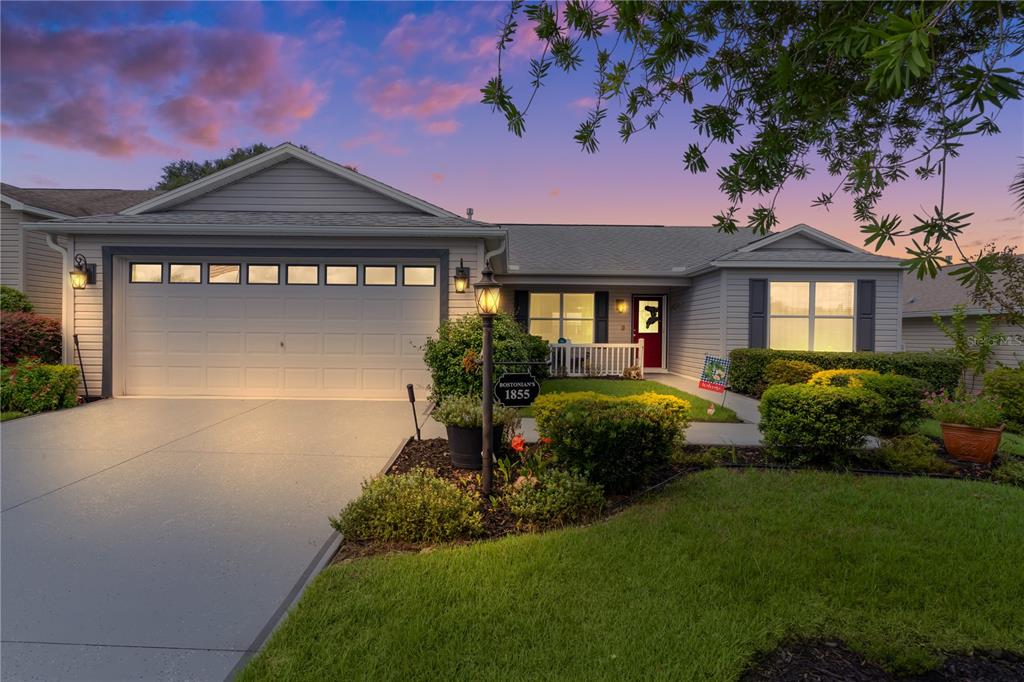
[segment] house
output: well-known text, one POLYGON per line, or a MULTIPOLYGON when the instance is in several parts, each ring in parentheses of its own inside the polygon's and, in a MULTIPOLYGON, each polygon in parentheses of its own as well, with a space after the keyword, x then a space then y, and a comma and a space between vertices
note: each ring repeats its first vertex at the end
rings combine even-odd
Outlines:
POLYGON ((705 356, 747 346, 833 350, 897 350, 900 343, 900 272, 898 260, 875 256, 803 224, 759 239, 745 230, 730 236, 706 227, 571 225, 498 225, 469 220, 292 145, 287 143, 215 174, 115 212, 34 222, 25 227, 62 240, 69 260, 79 254, 96 267, 96 282, 69 292, 64 313, 66 334, 78 334, 87 382, 105 395, 177 395, 394 398, 404 396, 405 384, 427 385, 420 347, 443 319, 475 311, 472 290, 459 292, 452 281, 458 267, 469 268, 474 281, 489 260, 503 286, 504 306, 530 331, 586 357, 588 371, 608 371, 608 360, 595 370, 593 358, 614 356, 620 364, 637 360, 641 340, 646 369, 696 376, 705 356))
POLYGON ((36 313, 58 319, 62 318, 62 301, 66 269, 60 252, 48 245, 44 233, 22 229, 22 224, 45 220, 117 212, 159 194, 159 192, 148 190, 21 188, 4 183, 0 185, 0 284, 14 287, 26 293, 34 304, 36 313))

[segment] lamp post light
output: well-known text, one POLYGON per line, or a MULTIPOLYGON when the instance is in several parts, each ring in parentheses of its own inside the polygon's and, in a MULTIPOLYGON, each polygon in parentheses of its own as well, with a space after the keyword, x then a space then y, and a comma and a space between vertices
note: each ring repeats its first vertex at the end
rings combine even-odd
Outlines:
POLYGON ((454 286, 456 293, 464 293, 467 289, 469 285, 470 275, 470 268, 465 266, 462 258, 460 258, 460 264, 455 270, 455 274, 453 280, 454 286))
POLYGON ((500 305, 500 284, 494 280, 489 263, 485 263, 480 279, 474 286, 477 310, 482 320, 483 341, 482 348, 482 454, 482 492, 486 495, 490 495, 492 482, 493 432, 493 351, 492 335, 494 316, 498 313, 500 305))

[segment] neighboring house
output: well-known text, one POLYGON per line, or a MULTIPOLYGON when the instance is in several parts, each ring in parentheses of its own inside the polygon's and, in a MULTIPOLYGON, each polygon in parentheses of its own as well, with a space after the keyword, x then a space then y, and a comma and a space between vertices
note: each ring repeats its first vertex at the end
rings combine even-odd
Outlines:
POLYGON ((31 228, 56 235, 98 267, 98 282, 69 296, 64 326, 80 337, 88 384, 106 395, 174 395, 395 398, 404 396, 405 384, 427 385, 421 345, 443 319, 475 311, 472 291, 455 291, 454 270, 464 263, 475 282, 488 259, 503 284, 505 307, 533 332, 555 342, 562 338, 595 357, 613 344, 644 340, 646 368, 695 376, 705 356, 744 346, 893 351, 900 345, 900 261, 873 255, 804 225, 759 239, 746 231, 726 236, 711 228, 538 225, 494 225, 465 219, 288 143, 215 174, 115 213, 32 223, 31 228))
MULTIPOLYGON (((903 349, 909 351, 928 351, 952 348, 952 342, 932 320, 937 313, 948 326, 955 305, 965 305, 967 315, 965 327, 968 334, 976 334, 979 317, 990 313, 972 303, 970 293, 949 273, 954 267, 941 269, 936 278, 919 280, 915 276, 906 274, 903 285, 903 349)), ((1016 367, 1024 360, 1024 329, 997 320, 992 327, 992 333, 1001 335, 1001 340, 994 348, 990 367, 999 364, 1016 367)))
POLYGON ((159 194, 155 191, 143 190, 23 188, 0 183, 0 283, 17 288, 27 294, 34 305, 37 313, 58 319, 62 317, 62 294, 67 270, 60 252, 48 246, 45 233, 23 230, 22 224, 43 220, 117 212, 159 194))

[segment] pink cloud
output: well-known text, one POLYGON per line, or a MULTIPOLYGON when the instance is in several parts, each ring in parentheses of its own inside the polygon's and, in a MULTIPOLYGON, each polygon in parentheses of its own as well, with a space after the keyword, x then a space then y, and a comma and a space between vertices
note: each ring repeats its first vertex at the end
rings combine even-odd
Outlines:
POLYGON ((310 34, 313 40, 318 43, 329 43, 337 41, 344 32, 345 22, 342 18, 333 18, 331 19, 319 19, 313 22, 309 28, 310 34))
POLYGON ((576 109, 587 110, 593 108, 595 101, 595 97, 581 97, 570 102, 569 106, 576 109))
POLYGON ((441 183, 445 180, 445 175, 439 172, 432 172, 430 175, 432 181, 436 183, 441 183))
POLYGON ((555 198, 556 197, 560 196, 561 191, 560 188, 556 187, 551 189, 548 192, 548 196, 555 198))
POLYGON ((219 143, 225 121, 219 108, 202 96, 190 94, 168 100, 157 108, 157 113, 166 124, 185 138, 204 146, 213 147, 219 143))
POLYGON ((474 84, 442 82, 429 77, 413 80, 401 78, 391 72, 364 79, 360 85, 360 94, 367 102, 373 112, 385 118, 406 118, 420 120, 449 113, 464 105, 476 102, 479 98, 479 90, 474 84))
MULTIPOLYGON (((420 56, 447 62, 479 61, 488 57, 496 58, 499 20, 505 9, 497 3, 472 3, 468 11, 461 5, 457 11, 439 10, 426 14, 410 13, 403 15, 382 41, 382 45, 407 62, 420 56), (478 33, 478 27, 482 25, 488 26, 489 30, 482 34, 478 33)), ((540 52, 540 42, 533 31, 524 24, 520 29, 514 42, 508 49, 507 54, 514 58, 534 56, 540 52)))
POLYGON ((365 134, 344 140, 341 144, 342 149, 353 150, 364 148, 371 148, 390 156, 403 156, 409 153, 409 149, 397 143, 396 136, 392 133, 379 130, 375 130, 365 134))
POLYGON ((456 133, 460 127, 459 122, 453 119, 442 120, 426 122, 419 127, 424 132, 431 135, 450 135, 456 133))

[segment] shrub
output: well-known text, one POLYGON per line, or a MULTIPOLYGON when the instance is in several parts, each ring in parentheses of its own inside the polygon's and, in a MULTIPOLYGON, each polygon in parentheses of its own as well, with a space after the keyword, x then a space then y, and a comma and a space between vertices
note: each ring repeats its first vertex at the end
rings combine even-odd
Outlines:
MULTIPOLYGON (((443 321, 438 330, 437 337, 428 339, 425 344, 424 360, 431 373, 432 383, 432 397, 436 402, 453 395, 480 395, 482 391, 482 373, 479 365, 476 361, 482 348, 482 321, 478 315, 467 315, 443 321)), ((521 362, 525 361, 546 362, 549 356, 549 345, 540 337, 529 335, 509 315, 499 314, 493 320, 493 337, 494 360, 498 362, 521 362)), ((517 368, 513 365, 496 365, 495 380, 501 373, 515 369, 524 370, 528 367, 538 381, 547 377, 546 365, 525 366, 517 368)))
POLYGON ((910 429, 929 415, 924 403, 926 387, 922 381, 894 374, 885 374, 881 375, 867 375, 860 377, 864 388, 875 393, 881 397, 882 401, 877 434, 888 437, 910 429))
POLYGON ((483 529, 478 496, 436 476, 432 470, 418 468, 403 474, 382 476, 364 483, 359 497, 349 503, 330 524, 348 540, 365 540, 383 542, 445 542, 481 534, 483 529))
POLYGON ((77 392, 79 377, 78 368, 70 365, 50 365, 40 364, 35 358, 23 358, 14 367, 5 367, 0 370, 0 407, 4 412, 15 411, 30 414, 63 408, 74 407, 77 403, 77 392))
POLYGON ((952 393, 959 385, 962 366, 959 360, 945 353, 931 353, 899 352, 895 353, 869 352, 842 353, 739 348, 731 351, 730 386, 732 390, 749 395, 758 396, 767 388, 764 374, 768 364, 776 360, 797 360, 814 364, 824 369, 871 369, 883 374, 899 374, 924 381, 932 391, 944 389, 952 393))
POLYGON ((0 359, 3 365, 11 365, 17 362, 20 358, 29 357, 39 358, 41 362, 53 364, 61 362, 62 356, 62 336, 60 323, 55 320, 28 312, 3 313, 0 324, 0 359))
MULTIPOLYGON (((433 411, 431 415, 435 420, 444 425, 462 428, 482 428, 482 402, 480 396, 451 396, 443 400, 433 411)), ((513 427, 517 425, 519 421, 518 411, 514 408, 508 408, 496 403, 493 406, 493 425, 513 427)))
POLYGON ((805 383, 809 381, 812 375, 821 371, 821 367, 810 363, 798 360, 773 360, 765 367, 764 380, 767 385, 788 385, 805 383))
POLYGON ((879 376, 879 374, 872 370, 856 369, 835 369, 833 370, 825 370, 818 372, 811 376, 807 383, 820 386, 847 387, 860 387, 864 385, 864 378, 871 376, 879 376))
POLYGON ((1005 462, 992 471, 992 479, 998 482, 1013 485, 1024 488, 1024 459, 1014 459, 1005 462))
POLYGON ((601 485, 610 492, 617 493, 633 490, 644 482, 654 470, 667 464, 674 451, 681 446, 688 423, 689 403, 674 396, 649 393, 620 397, 612 397, 586 392, 550 394, 539 397, 534 406, 539 435, 551 439, 550 446, 559 463, 582 472, 593 482, 601 485))
POLYGON ((863 464, 875 468, 904 473, 950 473, 955 471, 955 467, 938 456, 938 447, 930 438, 920 434, 911 434, 884 441, 878 449, 865 451, 859 458, 863 464))
POLYGON ((773 457, 789 463, 800 464, 823 458, 836 458, 861 445, 866 435, 874 432, 881 407, 881 400, 876 394, 863 388, 804 385, 775 385, 765 391, 760 404, 761 421, 760 427, 765 443, 773 457))
POLYGON ((1007 430, 1017 433, 1024 433, 1024 367, 1014 368, 1002 367, 991 371, 984 375, 984 394, 999 403, 1007 430))
POLYGON ((4 285, 0 285, 0 311, 5 312, 32 312, 34 307, 29 298, 24 293, 13 287, 4 285))
POLYGON ((962 424, 975 428, 998 428, 1002 422, 1002 413, 1000 405, 995 401, 985 397, 966 395, 959 395, 951 398, 943 392, 931 395, 926 399, 925 404, 934 418, 941 423, 956 424, 962 424))
POLYGON ((577 473, 558 469, 550 469, 539 479, 524 477, 518 479, 507 494, 507 501, 510 510, 516 517, 520 525, 532 528, 559 526, 588 521, 600 515, 604 505, 603 487, 591 483, 583 476, 577 473))

